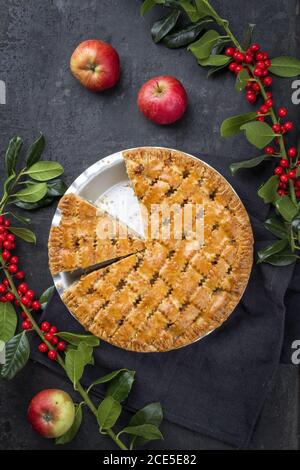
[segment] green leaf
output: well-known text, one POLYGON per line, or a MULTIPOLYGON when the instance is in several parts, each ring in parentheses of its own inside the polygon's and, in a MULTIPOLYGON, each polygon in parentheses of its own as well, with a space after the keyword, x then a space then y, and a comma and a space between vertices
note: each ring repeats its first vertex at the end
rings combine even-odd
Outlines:
POLYGON ((28 340, 25 331, 17 335, 12 337, 6 344, 5 351, 6 349, 5 363, 2 367, 0 373, 0 377, 7 380, 11 380, 25 365, 29 358, 30 352, 30 348, 28 340))
POLYGON ((106 376, 101 377, 93 382, 89 387, 89 391, 93 387, 100 384, 106 383, 112 380, 123 371, 127 371, 127 369, 120 369, 118 370, 117 370, 105 375, 106 376))
POLYGON ((66 332, 60 332, 56 334, 62 339, 73 345, 77 346, 82 342, 86 343, 88 345, 95 347, 99 346, 100 342, 100 340, 94 336, 92 335, 85 335, 66 332))
POLYGON ((209 30, 199 39, 195 42, 191 44, 187 49, 191 51, 198 61, 204 59, 205 59, 210 55, 213 48, 218 42, 220 36, 218 32, 214 30, 209 30))
POLYGON ((257 166, 271 156, 268 155, 263 155, 250 159, 239 162, 232 163, 230 166, 230 170, 233 176, 240 169, 252 168, 257 166))
POLYGON ((242 44, 242 48, 245 50, 247 50, 250 46, 252 42, 253 32, 256 25, 254 24, 248 23, 245 28, 244 33, 242 44))
POLYGON ((173 10, 172 12, 158 21, 154 23, 151 29, 151 33, 153 41, 156 43, 160 42, 175 26, 178 20, 180 15, 180 11, 173 10))
POLYGON ((41 308, 44 310, 46 308, 47 304, 52 296, 55 290, 54 286, 51 286, 45 290, 40 297, 39 302, 40 300, 41 306, 41 308))
POLYGON ((11 186, 12 181, 14 180, 16 176, 14 172, 5 180, 4 185, 4 192, 3 197, 6 198, 8 196, 11 186))
POLYGON ((202 31, 206 24, 207 24, 213 21, 210 19, 205 19, 195 24, 192 24, 180 30, 178 30, 164 37, 163 42, 164 45, 169 48, 178 48, 186 46, 191 43, 194 42, 202 31))
POLYGON ((244 130, 247 138, 250 143, 254 145, 258 148, 261 149, 270 143, 274 139, 275 135, 273 130, 270 125, 264 122, 256 121, 250 122, 245 124, 241 126, 241 130, 244 130))
POLYGON ((165 0, 145 0, 141 6, 141 10, 140 11, 142 16, 143 16, 147 13, 157 4, 164 4, 165 2, 165 0))
POLYGON ((278 176, 274 175, 268 179, 266 183, 263 184, 258 191, 258 195, 263 199, 265 203, 275 203, 275 202, 278 198, 277 190, 278 188, 278 176))
POLYGON ((10 176, 15 173, 17 160, 22 144, 22 139, 18 136, 14 136, 10 141, 8 147, 6 151, 5 160, 6 171, 8 176, 10 176))
POLYGON ((283 267, 283 266, 287 266, 293 264, 297 261, 299 257, 288 250, 285 250, 280 253, 269 257, 265 260, 263 261, 274 266, 283 267))
POLYGON ((112 397, 119 402, 121 402, 126 399, 130 392, 134 379, 135 372, 126 370, 117 375, 110 383, 107 389, 106 395, 112 397))
POLYGON ((122 411, 122 407, 119 402, 115 400, 112 396, 108 396, 101 402, 98 408, 97 413, 98 424, 99 424, 101 430, 109 429, 113 427, 117 421, 122 411))
POLYGON ((47 192, 47 187, 46 183, 39 183, 37 184, 31 184, 27 186, 23 189, 19 191, 15 194, 15 197, 20 201, 30 203, 34 203, 39 201, 44 198, 47 192))
POLYGON ((31 219, 12 212, 9 212, 10 215, 20 222, 24 224, 29 224, 31 223, 31 219))
POLYGON ((17 315, 13 306, 9 301, 4 303, 0 303, 0 340, 6 342, 10 340, 14 335, 16 330, 17 324, 17 315))
POLYGON ((240 115, 236 115, 231 117, 224 120, 221 126, 221 136, 224 137, 230 137, 235 135, 239 133, 240 131, 241 126, 246 123, 253 121, 257 116, 256 112, 251 112, 240 115))
POLYGON ((66 433, 59 437, 55 439, 55 444, 57 445, 61 445, 66 444, 70 442, 74 439, 78 432, 82 422, 82 406, 81 404, 76 407, 76 408, 74 420, 72 425, 66 433))
POLYGON ((32 143, 28 150, 26 158, 26 164, 27 168, 31 167, 34 164, 39 161, 41 157, 45 147, 45 139, 44 137, 41 133, 40 136, 37 140, 32 143))
POLYGON ((10 231, 18 237, 25 241, 29 243, 36 243, 36 236, 31 230, 27 228, 15 227, 10 227, 10 231))
POLYGON ((48 161, 41 161, 36 163, 29 168, 27 172, 32 179, 39 181, 47 181, 56 178, 61 175, 64 171, 63 167, 58 162, 48 161))
POLYGON ((214 74, 222 70, 227 67, 227 64, 224 65, 220 66, 218 66, 214 67, 209 70, 207 74, 207 78, 208 78, 214 74))
POLYGON ((285 195, 277 199, 275 205, 278 211, 281 215, 286 221, 291 222, 293 219, 298 213, 298 207, 292 201, 289 196, 285 195))
POLYGON ((204 59, 199 59, 198 62, 201 66, 220 66, 227 65, 230 61, 231 59, 225 55, 219 55, 215 54, 217 55, 210 55, 208 58, 204 59))
POLYGON ((288 243, 288 239, 285 239, 277 241, 263 249, 258 251, 258 253, 259 263, 263 262, 270 257, 283 251, 286 247, 288 243))
MULTIPOLYGON (((163 413, 162 408, 159 402, 155 402, 157 403, 152 403, 146 406, 140 410, 135 413, 131 419, 129 423, 129 427, 145 424, 151 424, 159 427, 162 421, 163 417, 163 413)), ((134 436, 131 441, 131 446, 140 446, 146 443, 148 440, 140 437, 134 436)))
POLYGON ((61 196, 65 193, 67 189, 67 185, 60 179, 57 179, 47 182, 47 196, 50 197, 57 197, 61 196))
POLYGON ((31 211, 37 210, 37 209, 49 206, 53 201, 53 198, 46 197, 35 203, 24 202, 20 201, 14 201, 14 205, 24 210, 31 211))
POLYGON ((80 342, 78 346, 78 352, 83 356, 83 360, 84 366, 93 363, 93 347, 89 345, 84 342, 80 342))
POLYGON ((195 0, 196 7, 198 12, 201 16, 201 17, 210 16, 212 15, 212 13, 211 11, 203 0, 195 0))
POLYGON ((298 216, 294 218, 291 224, 293 229, 297 231, 299 231, 300 229, 300 215, 298 215, 298 216))
POLYGON ((198 12, 197 8, 192 4, 191 4, 189 0, 178 0, 176 3, 179 5, 193 23, 198 21, 202 16, 202 14, 198 12))
POLYGON ((119 434, 119 435, 124 433, 144 438, 148 441, 160 439, 164 439, 158 427, 154 425, 150 424, 141 424, 143 425, 125 427, 119 434))
POLYGON ((294 77, 300 75, 300 60, 296 58, 288 56, 280 56, 282 57, 278 57, 271 60, 271 65, 269 69, 269 71, 275 75, 282 77, 294 77))
POLYGON ((83 374, 84 370, 84 356, 77 350, 69 350, 66 352, 65 359, 66 372, 74 387, 76 390, 76 386, 83 374))
POLYGON ((264 226, 264 227, 274 235, 278 237, 283 239, 287 238, 287 230, 285 225, 279 218, 271 217, 265 221, 264 226))
POLYGON ((247 71, 248 70, 244 68, 238 73, 236 81, 236 85, 235 87, 238 92, 240 92, 244 90, 248 81, 249 81, 250 77, 249 72, 247 71))

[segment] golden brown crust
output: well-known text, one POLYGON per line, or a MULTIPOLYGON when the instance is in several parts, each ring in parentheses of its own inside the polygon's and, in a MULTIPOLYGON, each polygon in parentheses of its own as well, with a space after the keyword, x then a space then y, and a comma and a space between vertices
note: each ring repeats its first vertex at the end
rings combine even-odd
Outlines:
POLYGON ((54 275, 64 271, 73 271, 79 268, 83 269, 106 261, 122 257, 144 249, 144 242, 128 228, 117 220, 75 194, 67 194, 60 200, 59 207, 61 214, 61 218, 59 226, 51 228, 48 245, 49 249, 49 262, 51 273, 54 275))
MULTIPOLYGON (((124 152, 127 171, 135 192, 141 204, 149 210, 156 204, 170 206, 174 204, 182 207, 186 204, 204 204, 204 246, 188 238, 175 239, 175 230, 171 229, 171 237, 166 240, 160 235, 157 241, 149 238, 145 243, 145 250, 85 276, 75 285, 65 291, 63 299, 68 308, 87 329, 97 336, 121 348, 141 352, 154 352, 171 350, 192 343, 219 326, 226 320, 239 301, 247 284, 252 266, 253 248, 253 236, 248 216, 242 203, 224 178, 206 164, 179 152, 156 148, 142 148, 124 152)), ((190 229, 194 228, 198 214, 194 212, 190 229)), ((70 211, 63 201, 61 211, 70 211)), ((55 229, 54 236, 53 247, 55 247, 55 229)), ((163 225, 162 217, 159 231, 163 225)))

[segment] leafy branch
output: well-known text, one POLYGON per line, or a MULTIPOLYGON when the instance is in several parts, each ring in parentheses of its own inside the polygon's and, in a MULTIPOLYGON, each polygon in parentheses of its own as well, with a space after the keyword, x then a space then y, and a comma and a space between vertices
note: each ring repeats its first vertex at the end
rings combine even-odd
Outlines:
POLYGON ((276 166, 273 176, 258 189, 258 194, 266 204, 271 204, 275 214, 265 222, 265 228, 280 240, 258 252, 258 262, 266 262, 277 266, 290 265, 299 259, 300 241, 300 166, 299 153, 296 147, 287 147, 286 135, 294 128, 291 121, 281 122, 287 114, 286 108, 279 108, 276 113, 272 93, 266 89, 272 86, 271 74, 282 77, 294 77, 300 75, 300 60, 289 56, 276 57, 271 60, 258 44, 251 44, 254 25, 250 24, 246 27, 243 41, 240 43, 231 31, 228 20, 221 18, 208 0, 147 0, 142 3, 141 13, 145 14, 158 4, 167 9, 167 14, 152 25, 151 32, 154 42, 161 42, 170 49, 185 47, 196 57, 199 66, 210 67, 208 77, 226 67, 236 75, 235 89, 239 92, 246 91, 246 99, 251 104, 255 104, 260 97, 264 102, 257 111, 231 117, 222 122, 221 136, 227 138, 243 132, 249 142, 259 149, 264 149, 263 154, 240 162, 236 162, 230 165, 232 175, 244 168, 253 168, 268 160, 276 161, 276 166), (214 22, 216 29, 207 30, 214 22), (225 33, 220 33, 220 28, 225 33))

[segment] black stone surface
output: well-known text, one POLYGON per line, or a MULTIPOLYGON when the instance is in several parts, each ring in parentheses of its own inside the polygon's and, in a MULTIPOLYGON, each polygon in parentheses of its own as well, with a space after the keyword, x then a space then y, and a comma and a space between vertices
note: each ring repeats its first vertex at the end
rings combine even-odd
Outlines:
MULTIPOLYGON (((0 79, 7 83, 7 105, 0 105, 1 156, 10 137, 18 132, 28 144, 42 130, 47 140, 46 158, 63 162, 68 183, 72 182, 84 169, 102 157, 121 149, 141 145, 162 145, 180 149, 199 156, 209 154, 223 155, 229 162, 252 156, 253 148, 239 137, 226 141, 220 139, 219 126, 225 117, 249 109, 247 103, 235 94, 232 79, 228 74, 208 81, 205 70, 200 69, 192 56, 184 50, 172 51, 153 44, 149 32, 149 25, 156 14, 152 13, 145 18, 139 16, 140 0, 48 0, 8 1, 0 0, 0 79), (89 93, 76 82, 69 72, 69 57, 78 43, 86 38, 100 38, 112 43, 119 51, 122 64, 122 77, 118 86, 113 90, 97 95, 89 93), (148 78, 162 74, 174 75, 184 83, 189 94, 190 104, 184 120, 170 127, 157 127, 139 115, 136 105, 136 95, 141 84, 148 78)), ((296 55, 299 50, 299 0, 252 0, 245 2, 234 0, 228 3, 217 0, 213 3, 224 17, 230 18, 233 30, 240 36, 246 22, 257 23, 257 38, 274 56, 288 53, 296 55)), ((0 449, 54 449, 53 443, 40 438, 30 430, 26 420, 26 408, 31 397, 40 389, 56 387, 71 391, 69 385, 39 365, 30 363, 13 382, 0 384, 0 449)), ((251 444, 251 448, 297 449, 298 424, 297 407, 299 396, 297 371, 289 366, 280 366, 251 444)), ((18 253, 28 274, 28 282, 37 292, 41 292, 52 283, 47 266, 47 239, 52 216, 55 210, 53 206, 35 213, 32 223, 39 239, 35 249, 21 243, 18 253)), ((221 443, 165 422, 164 426, 165 441, 153 444, 151 448, 170 449, 206 449, 229 448, 221 443)), ((108 449, 113 447, 109 440, 99 436, 94 420, 87 412, 79 437, 68 447, 75 449, 108 449)), ((276 80, 276 96, 282 104, 291 103, 291 80, 276 80)), ((232 181, 237 190, 242 186, 244 178, 258 178, 256 173, 248 172, 232 181)), ((289 105, 291 115, 299 126, 299 114, 296 106, 289 105)))

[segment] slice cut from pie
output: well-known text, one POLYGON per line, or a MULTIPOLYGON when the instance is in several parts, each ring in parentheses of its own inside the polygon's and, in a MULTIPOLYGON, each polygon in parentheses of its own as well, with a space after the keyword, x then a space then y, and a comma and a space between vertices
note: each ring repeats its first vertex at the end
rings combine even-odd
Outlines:
MULTIPOLYGON (((141 352, 157 352, 171 350, 191 343, 222 324, 232 312, 239 301, 247 284, 252 266, 253 254, 253 240, 251 227, 247 213, 239 198, 224 178, 205 163, 180 152, 164 149, 147 147, 123 152, 129 179, 143 209, 146 238, 144 242, 132 236, 122 255, 130 255, 104 268, 99 269, 81 277, 79 281, 65 290, 62 299, 71 312, 86 329, 108 342, 125 349, 141 352), (158 210, 155 237, 152 232, 153 209, 158 210), (184 211, 187 206, 195 208, 188 219, 184 211), (197 233, 199 219, 204 217, 201 234, 197 233), (168 236, 164 237, 166 224, 170 229, 168 236), (161 213, 162 208, 169 210, 169 214, 161 213)), ((61 203, 62 218, 57 235, 55 230, 51 245, 52 270, 60 271, 62 266, 93 265, 99 259, 116 257, 115 247, 120 243, 118 236, 113 244, 110 238, 107 246, 95 235, 98 217, 107 218, 107 214, 94 214, 95 207, 81 200, 75 208, 78 198, 73 195, 70 199, 63 199, 61 203), (53 238, 63 240, 54 244, 53 238), (60 253, 56 262, 56 251, 60 253)))
POLYGON ((123 257, 144 249, 144 242, 132 231, 128 227, 109 215, 75 194, 70 193, 65 195, 60 201, 59 206, 61 213, 61 217, 59 225, 51 228, 49 239, 49 263, 51 272, 54 276, 60 272, 69 271, 73 271, 79 268, 85 269, 94 265, 118 258, 123 257))

